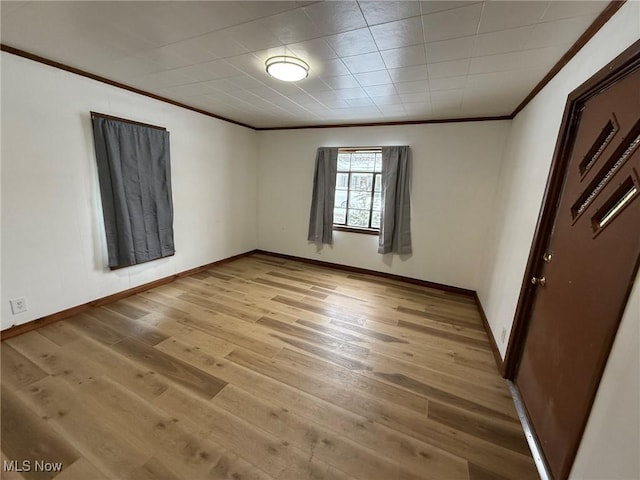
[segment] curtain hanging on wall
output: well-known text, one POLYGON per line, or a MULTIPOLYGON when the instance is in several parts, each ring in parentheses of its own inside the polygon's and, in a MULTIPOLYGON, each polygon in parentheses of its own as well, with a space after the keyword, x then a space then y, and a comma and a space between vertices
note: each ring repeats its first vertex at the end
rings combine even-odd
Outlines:
POLYGON ((312 200, 309 225, 308 240, 319 246, 323 244, 332 244, 333 220, 333 216, 336 178, 338 147, 319 147, 317 151, 314 176, 312 200))
POLYGON ((142 263, 174 254, 173 219, 169 143, 169 133, 165 129, 106 118, 92 114, 94 140, 106 235, 109 267, 114 268, 142 263))
POLYGON ((411 214, 410 201, 410 191, 412 172, 409 146, 393 146, 391 147, 382 147, 382 202, 383 206, 379 239, 378 253, 383 254, 389 253, 406 254, 412 253, 410 218, 411 214))

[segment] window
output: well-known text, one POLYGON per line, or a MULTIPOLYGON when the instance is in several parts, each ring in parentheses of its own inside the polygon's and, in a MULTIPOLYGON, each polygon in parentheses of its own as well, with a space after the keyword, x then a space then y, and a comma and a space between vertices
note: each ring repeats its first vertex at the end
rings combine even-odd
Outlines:
POLYGON ((338 154, 335 198, 333 224, 335 229, 377 234, 379 231, 382 206, 381 197, 381 180, 382 156, 380 147, 370 149, 339 149, 338 154))
POLYGON ((175 254, 173 231, 173 211, 171 182, 169 132, 164 128, 92 112, 94 141, 103 211, 109 267, 114 269, 143 263, 175 254))

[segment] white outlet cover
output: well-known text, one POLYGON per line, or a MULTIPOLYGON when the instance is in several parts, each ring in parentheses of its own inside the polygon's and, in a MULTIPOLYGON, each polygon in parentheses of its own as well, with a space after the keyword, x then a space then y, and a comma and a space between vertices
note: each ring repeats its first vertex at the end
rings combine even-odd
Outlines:
POLYGON ((11 309, 13 314, 18 314, 27 311, 27 305, 26 298, 24 297, 14 299, 10 300, 11 309))

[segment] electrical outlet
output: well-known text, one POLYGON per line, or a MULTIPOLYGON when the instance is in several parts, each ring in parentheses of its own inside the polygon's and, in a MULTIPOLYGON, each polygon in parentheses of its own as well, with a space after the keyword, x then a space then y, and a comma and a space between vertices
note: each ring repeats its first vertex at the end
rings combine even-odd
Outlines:
POLYGON ((14 299, 10 300, 11 310, 14 315, 27 311, 27 302, 25 297, 21 297, 14 299))
POLYGON ((504 343, 506 336, 507 331, 505 327, 502 328, 501 337, 501 342, 504 343))

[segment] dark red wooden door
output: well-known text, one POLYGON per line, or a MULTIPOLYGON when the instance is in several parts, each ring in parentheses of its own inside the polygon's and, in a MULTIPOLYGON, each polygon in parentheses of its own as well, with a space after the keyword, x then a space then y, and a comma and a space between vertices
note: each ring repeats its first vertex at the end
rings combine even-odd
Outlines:
POLYGON ((637 268, 640 251, 640 72, 635 71, 587 100, 579 117, 563 187, 545 257, 537 274, 532 280, 537 286, 527 333, 515 380, 552 474, 557 479, 565 479, 569 474, 619 322, 637 268))

